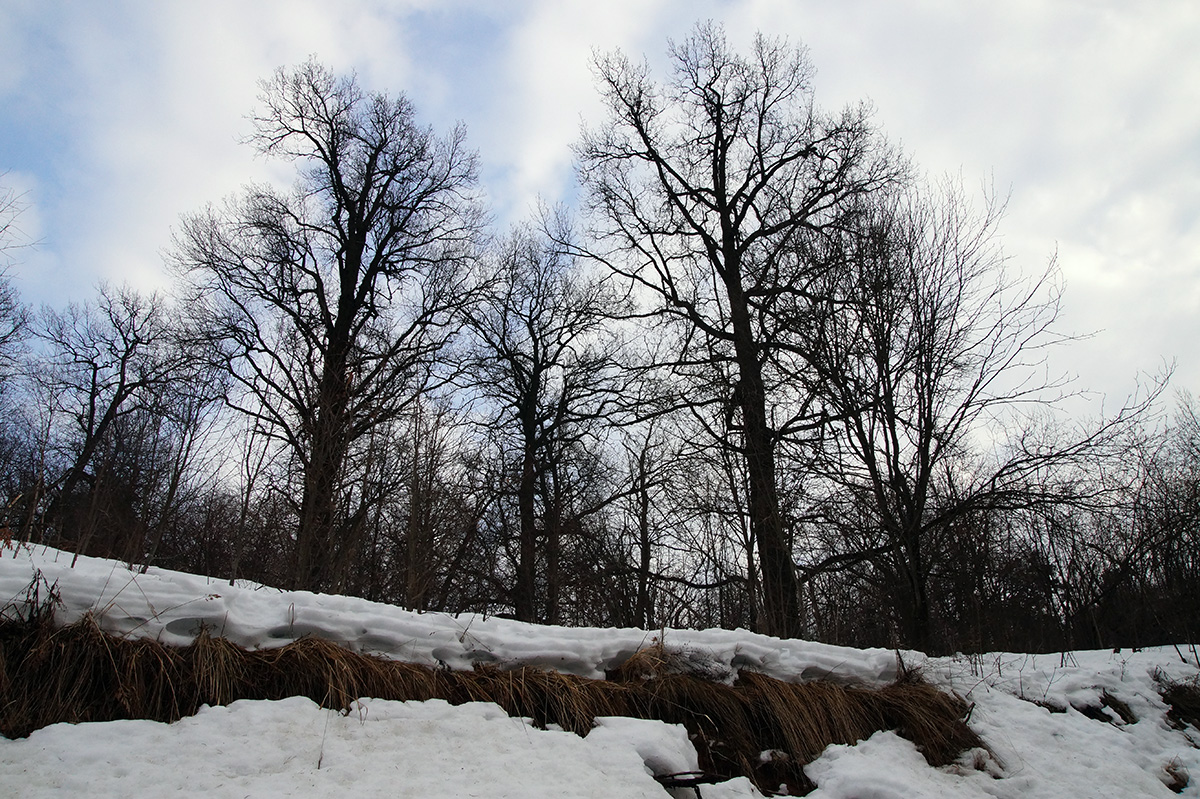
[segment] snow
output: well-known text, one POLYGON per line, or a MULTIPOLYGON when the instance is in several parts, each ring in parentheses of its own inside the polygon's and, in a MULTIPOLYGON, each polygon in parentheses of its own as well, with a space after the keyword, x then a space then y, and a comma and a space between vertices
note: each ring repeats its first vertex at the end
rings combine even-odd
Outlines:
MULTIPOLYGON (((211 707, 171 725, 146 720, 50 726, 24 739, 0 745, 0 784, 16 790, 4 795, 30 798, 67 795, 98 797, 161 796, 241 799, 245 797, 320 797, 349 794, 374 797, 662 797, 664 791, 645 769, 641 756, 619 736, 581 737, 566 732, 536 730, 491 704, 474 703, 453 707, 439 699, 421 703, 364 700, 347 715, 323 710, 306 698, 277 701, 237 701, 226 707, 211 707)), ((659 725, 659 737, 676 738, 666 725, 659 725)))
MULTIPOLYGON (((696 753, 682 727, 655 721, 603 717, 585 739, 557 729, 541 730, 489 703, 399 702, 362 698, 347 714, 322 709, 307 699, 239 701, 169 724, 141 721, 51 725, 22 740, 0 739, 0 796, 33 799, 71 795, 106 797, 320 797, 351 792, 356 797, 667 797, 652 775, 696 770, 696 753)), ((0 550, 0 604, 20 601, 37 572, 62 595, 61 621, 70 622, 89 612, 109 631, 183 645, 203 625, 247 647, 273 647, 312 633, 363 651, 415 662, 469 669, 475 662, 528 663, 595 678, 654 640, 705 663, 729 680, 743 667, 793 681, 815 676, 878 685, 895 676, 897 654, 767 638, 744 631, 623 630, 535 627, 497 618, 409 612, 363 600, 223 582, 152 568, 143 573, 109 561, 74 556, 45 548, 0 550)), ((1181 795, 1200 798, 1200 731, 1175 729, 1167 722, 1156 680, 1200 680, 1193 653, 1168 647, 1135 652, 1094 651, 1046 655, 999 654, 937 658, 902 652, 906 664, 975 704, 969 721, 991 750, 970 752, 950 768, 932 769, 911 743, 893 732, 881 732, 854 746, 832 745, 805 770, 818 787, 813 799, 892 799, 1060 797, 1171 797, 1169 771, 1194 775, 1181 795), (1121 718, 1126 706, 1137 721, 1121 718)), ((705 799, 760 796, 748 780, 743 778, 700 788, 705 799)))
POLYGON ((711 667, 731 679, 741 667, 781 678, 828 679, 876 685, 886 684, 896 678, 896 653, 886 649, 862 650, 801 641, 783 641, 743 630, 661 631, 533 626, 505 619, 468 614, 409 613, 392 606, 349 597, 277 590, 238 580, 236 584, 154 568, 133 571, 112 561, 82 557, 71 567, 74 556, 54 549, 21 549, 0 559, 0 602, 21 596, 37 572, 50 584, 57 584, 64 606, 58 617, 67 624, 91 612, 107 632, 157 639, 171 645, 185 645, 204 624, 214 633, 249 648, 281 646, 305 635, 314 635, 360 651, 414 663, 467 670, 477 663, 532 665, 591 678, 603 678, 606 672, 658 639, 669 646, 701 650, 711 667))

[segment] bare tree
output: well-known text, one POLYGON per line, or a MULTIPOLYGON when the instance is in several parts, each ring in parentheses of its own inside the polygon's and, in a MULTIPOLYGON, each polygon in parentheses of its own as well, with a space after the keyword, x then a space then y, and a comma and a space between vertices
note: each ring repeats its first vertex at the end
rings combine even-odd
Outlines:
POLYGON ((1147 585, 1143 595, 1148 599, 1156 633, 1171 642, 1187 641, 1195 645, 1200 637, 1200 598, 1194 588, 1200 578, 1200 405, 1190 393, 1180 392, 1174 423, 1168 428, 1164 445, 1150 457, 1136 510, 1136 525, 1148 533, 1149 544, 1143 551, 1145 561, 1141 576, 1147 585))
MULTIPOLYGON (((0 185, 0 480, 3 484, 4 503, 0 511, 0 535, 11 536, 15 528, 25 534, 40 495, 41 484, 36 476, 29 474, 28 460, 36 459, 37 444, 32 440, 37 438, 14 410, 9 397, 13 377, 18 375, 28 331, 29 309, 21 300, 8 275, 17 251, 29 243, 16 223, 26 207, 21 197, 13 188, 0 185)), ((0 173, 1 181, 7 173, 0 173)))
POLYGON ((443 138, 417 126, 413 107, 405 97, 363 92, 354 78, 339 78, 312 61, 264 81, 253 143, 261 152, 295 162, 300 176, 290 195, 256 185, 228 204, 184 220, 175 258, 190 282, 203 336, 215 345, 216 358, 227 367, 239 391, 230 396, 230 403, 288 449, 300 476, 294 586, 314 590, 337 588, 342 547, 358 546, 370 508, 382 498, 368 490, 350 507, 343 507, 354 469, 369 464, 363 449, 376 429, 394 420, 435 376, 435 358, 453 331, 453 315, 469 297, 466 266, 482 220, 475 192, 476 164, 459 127, 443 138))
POLYGON ((630 485, 626 502, 628 506, 629 534, 635 580, 631 618, 633 625, 645 629, 653 629, 656 621, 654 612, 655 598, 654 561, 663 536, 661 519, 668 513, 662 492, 661 462, 666 445, 660 436, 655 438, 655 426, 659 419, 650 419, 636 438, 631 437, 624 444, 630 485))
POLYGON ((1155 391, 1089 429, 1060 430, 1046 417, 1067 394, 1067 382, 1046 375, 1046 349, 1068 340, 1054 330, 1061 302, 1061 284, 1053 259, 1044 271, 1022 279, 1009 268, 996 238, 1003 207, 990 196, 981 211, 974 210, 956 183, 939 190, 881 194, 871 199, 854 227, 826 240, 822 258, 833 264, 816 313, 809 314, 807 350, 820 354, 813 389, 837 424, 825 441, 821 472, 836 484, 833 514, 850 521, 860 515, 848 506, 868 507, 865 517, 850 523, 842 547, 810 571, 871 559, 893 585, 903 643, 926 650, 931 644, 930 574, 948 567, 938 559, 963 547, 948 540, 964 532, 969 517, 992 512, 1095 501, 1110 488, 1087 476, 1096 459, 1125 451, 1125 435, 1154 397, 1155 391))
POLYGON ((17 361, 16 351, 27 333, 29 318, 28 308, 21 301, 8 276, 16 251, 30 244, 17 225, 17 221, 26 208, 22 196, 12 188, 0 186, 0 381, 12 377, 17 361))
MULTIPOLYGON (((90 470, 100 449, 123 421, 137 415, 162 416, 167 413, 165 399, 172 386, 194 376, 168 322, 168 312, 162 299, 155 295, 143 296, 128 288, 114 289, 102 285, 95 304, 70 305, 62 312, 43 307, 32 328, 43 347, 43 358, 36 363, 31 376, 44 390, 52 415, 66 423, 53 425, 65 460, 61 474, 50 480, 46 490, 50 501, 43 517, 49 524, 63 525, 63 510, 83 480, 94 484, 101 477, 90 470)), ((85 524, 80 534, 85 540, 91 527, 85 524)))
POLYGON ((515 491, 519 521, 515 579, 510 594, 517 619, 557 621, 563 534, 580 510, 567 508, 568 460, 585 456, 585 443, 596 436, 597 422, 610 413, 616 397, 612 336, 604 333, 604 324, 621 300, 600 278, 586 275, 576 258, 559 251, 552 242, 527 228, 519 228, 499 244, 493 254, 495 281, 467 317, 477 342, 469 371, 473 378, 473 390, 488 401, 491 427, 500 439, 515 442, 518 464, 515 491), (544 558, 546 588, 537 602, 538 558, 544 558))
POLYGON ((741 453, 748 473, 750 526, 761 568, 764 610, 761 629, 780 636, 795 635, 799 628, 797 585, 787 527, 779 505, 776 462, 777 443, 820 424, 808 397, 795 391, 792 376, 807 369, 807 356, 787 343, 794 316, 805 314, 820 265, 804 258, 803 240, 843 226, 857 199, 892 184, 904 172, 877 138, 863 106, 830 116, 815 109, 811 87, 812 69, 803 50, 759 35, 747 56, 733 53, 719 27, 701 24, 684 42, 670 47, 674 73, 664 86, 653 82, 646 69, 617 54, 599 59, 596 67, 611 119, 601 130, 586 132, 578 150, 599 257, 629 282, 678 333, 678 348, 669 363, 695 403, 722 404, 738 417, 740 440, 727 442, 741 453), (734 383, 722 385, 712 380, 712 364, 727 364, 734 383))

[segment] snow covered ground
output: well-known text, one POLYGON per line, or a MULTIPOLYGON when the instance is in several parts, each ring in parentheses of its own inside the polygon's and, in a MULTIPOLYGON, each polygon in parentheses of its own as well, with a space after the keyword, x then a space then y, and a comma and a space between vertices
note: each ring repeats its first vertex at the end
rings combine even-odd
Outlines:
MULTIPOLYGON (((306 698, 277 701, 240 701, 170 724, 128 721, 46 727, 24 740, 0 740, 0 797, 104 796, 121 797, 322 797, 349 791, 357 797, 665 797, 652 774, 696 769, 696 755, 682 727, 651 721, 607 717, 585 738, 510 718, 494 704, 363 700, 347 714, 323 710, 306 698)), ((497 618, 412 613, 358 599, 270 589, 154 569, 136 573, 115 562, 70 556, 52 549, 0 549, 0 603, 19 602, 36 574, 57 587, 64 605, 58 618, 67 623, 90 611, 108 631, 184 645, 202 624, 247 647, 277 646, 312 633, 360 650, 418 663, 469 669, 474 663, 531 664, 595 678, 656 639, 712 665, 717 675, 732 680, 740 668, 792 680, 820 678, 870 684, 886 683, 896 674, 896 653, 773 639, 743 631, 655 631, 535 627, 497 618)), ((1171 647, 1142 651, 930 658, 904 652, 906 664, 920 666, 929 680, 961 693, 975 704, 970 721, 994 753, 968 753, 960 765, 933 770, 910 742, 889 731, 853 746, 831 746, 807 768, 819 799, 921 799, 937 797, 1172 797, 1167 785, 1181 775, 1195 775, 1181 795, 1200 798, 1200 730, 1176 730, 1167 721, 1155 679, 1198 680, 1198 667, 1171 647)), ((746 779, 701 788, 707 798, 759 796, 746 779)))

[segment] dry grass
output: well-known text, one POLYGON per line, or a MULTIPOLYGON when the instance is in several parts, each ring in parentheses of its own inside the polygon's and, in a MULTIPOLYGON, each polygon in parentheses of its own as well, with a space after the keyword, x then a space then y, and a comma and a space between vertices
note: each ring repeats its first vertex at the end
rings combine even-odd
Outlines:
POLYGON ((1200 681, 1194 679, 1186 681, 1171 681, 1160 674, 1156 676, 1160 693, 1163 699, 1169 706, 1168 719, 1177 726, 1190 725, 1200 730, 1200 681))
POLYGON ((696 658, 652 647, 636 654, 602 681, 525 667, 507 671, 485 666, 470 672, 451 672, 359 654, 311 636, 275 649, 249 650, 203 631, 189 647, 171 648, 152 640, 111 637, 91 618, 57 629, 50 613, 35 611, 0 618, 0 734, 18 738, 51 723, 143 718, 169 722, 193 713, 203 704, 226 704, 239 699, 275 699, 303 695, 328 708, 345 709, 358 697, 404 700, 444 699, 454 704, 475 701, 495 702, 511 715, 586 735, 597 716, 624 715, 684 724, 695 742, 704 771, 721 776, 745 775, 770 792, 785 784, 788 793, 801 794, 813 789, 802 768, 831 743, 853 743, 883 729, 893 729, 914 741, 932 765, 945 765, 981 742, 963 721, 967 704, 911 676, 877 691, 822 682, 791 683, 744 671, 733 684, 714 681, 712 669, 696 658))
POLYGON ((895 729, 900 735, 913 741, 931 765, 941 766, 951 764, 965 751, 975 748, 985 748, 983 743, 964 721, 974 707, 958 696, 940 691, 913 674, 874 693, 873 701, 877 702, 885 724, 881 729, 895 729), (952 718, 958 723, 948 723, 952 718))
POLYGON ((1190 785, 1190 775, 1188 770, 1177 757, 1163 766, 1164 778, 1164 785, 1174 793, 1180 794, 1190 785))
POLYGON ((1138 718, 1131 708, 1128 703, 1106 690, 1101 692, 1101 704, 1116 713, 1123 723, 1128 724, 1133 724, 1137 722, 1138 718))

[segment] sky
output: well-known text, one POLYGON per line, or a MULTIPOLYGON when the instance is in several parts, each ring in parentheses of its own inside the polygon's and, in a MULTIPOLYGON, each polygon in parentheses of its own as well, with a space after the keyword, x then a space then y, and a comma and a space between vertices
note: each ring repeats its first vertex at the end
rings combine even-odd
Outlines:
POLYGON ((827 110, 867 100, 882 131, 930 176, 959 175, 970 190, 990 184, 1009 199, 1002 234, 1011 269, 1036 274, 1055 256, 1067 284, 1059 330, 1083 337, 1051 354, 1050 370, 1077 375, 1076 387, 1093 392, 1089 413, 1116 409, 1144 376, 1175 362, 1174 389, 1200 391, 1200 116, 1200 7, 1192 0, 1011 0, 1002 4, 953 0, 510 0, 204 0, 110 0, 102 4, 51 0, 0 0, 0 174, 0 185, 22 195, 20 233, 37 246, 18 250, 8 272, 26 302, 56 306, 92 298, 98 280, 163 291, 171 284, 163 264, 180 217, 229 196, 250 181, 289 181, 288 166, 259 158, 244 142, 261 78, 313 55, 339 73, 355 72, 364 88, 408 95, 422 120, 441 132, 462 121, 481 160, 481 177, 498 231, 530 215, 538 199, 569 202, 576 194, 571 149, 582 124, 603 119, 590 64, 594 53, 620 49, 665 76, 667 40, 683 38, 699 19, 722 22, 733 46, 745 50, 757 30, 806 46, 816 68, 816 101, 827 110))

